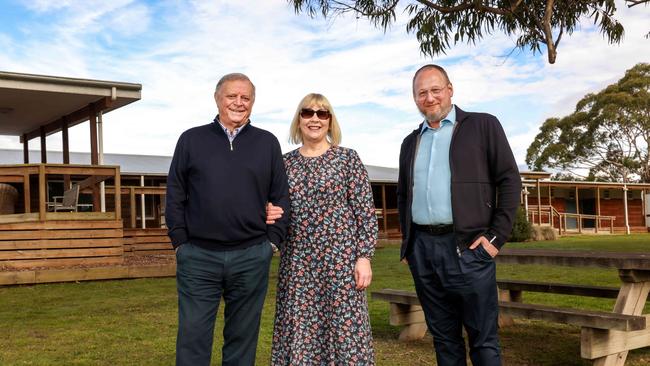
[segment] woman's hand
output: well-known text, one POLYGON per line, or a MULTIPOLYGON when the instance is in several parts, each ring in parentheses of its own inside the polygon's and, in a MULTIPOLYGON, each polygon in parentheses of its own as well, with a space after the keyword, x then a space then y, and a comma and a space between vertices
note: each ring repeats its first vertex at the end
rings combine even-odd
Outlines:
POLYGON ((358 258, 355 265, 354 276, 355 281, 357 290, 364 290, 370 285, 372 278, 372 272, 370 260, 367 258, 358 258))
POLYGON ((282 208, 279 206, 274 206, 272 203, 268 202, 266 208, 266 223, 267 225, 271 225, 275 223, 275 221, 281 218, 284 212, 282 208))

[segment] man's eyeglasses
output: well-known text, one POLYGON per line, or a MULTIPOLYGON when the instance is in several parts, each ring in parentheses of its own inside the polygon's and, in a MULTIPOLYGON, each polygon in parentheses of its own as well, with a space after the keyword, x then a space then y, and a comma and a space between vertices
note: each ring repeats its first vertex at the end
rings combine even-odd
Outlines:
POLYGON ((421 99, 426 99, 429 95, 430 92, 434 97, 437 97, 441 95, 449 86, 450 85, 447 85, 443 87, 435 87, 431 89, 427 90, 421 90, 418 94, 418 98, 421 99))
POLYGON ((329 111, 325 110, 315 110, 307 108, 303 108, 300 112, 300 116, 305 119, 307 119, 312 118, 315 113, 318 118, 319 119, 324 120, 330 118, 331 115, 329 111))

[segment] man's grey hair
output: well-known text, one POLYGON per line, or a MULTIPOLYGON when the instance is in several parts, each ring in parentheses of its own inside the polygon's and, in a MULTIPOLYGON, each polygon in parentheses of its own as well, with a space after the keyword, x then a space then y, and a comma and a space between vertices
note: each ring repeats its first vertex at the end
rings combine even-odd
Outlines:
POLYGON ((255 87, 251 80, 244 74, 242 73, 230 73, 225 75, 217 82, 215 90, 215 93, 218 93, 220 89, 223 85, 224 83, 232 81, 246 81, 250 83, 252 87, 252 96, 254 99, 255 95, 255 87))
POLYGON ((413 77, 412 84, 413 93, 415 96, 415 90, 414 88, 416 79, 420 73, 426 70, 432 69, 436 69, 437 70, 443 75, 445 79, 448 84, 452 84, 445 69, 442 67, 438 65, 432 64, 427 64, 418 69, 415 73, 413 77))

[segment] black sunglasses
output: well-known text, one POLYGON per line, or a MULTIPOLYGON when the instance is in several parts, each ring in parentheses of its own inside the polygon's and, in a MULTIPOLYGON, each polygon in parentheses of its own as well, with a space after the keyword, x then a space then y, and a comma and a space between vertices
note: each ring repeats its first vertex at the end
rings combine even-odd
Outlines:
POLYGON ((305 119, 307 119, 312 118, 315 113, 319 119, 324 120, 330 118, 331 115, 329 111, 325 110, 314 110, 307 108, 303 108, 300 112, 300 116, 305 119))

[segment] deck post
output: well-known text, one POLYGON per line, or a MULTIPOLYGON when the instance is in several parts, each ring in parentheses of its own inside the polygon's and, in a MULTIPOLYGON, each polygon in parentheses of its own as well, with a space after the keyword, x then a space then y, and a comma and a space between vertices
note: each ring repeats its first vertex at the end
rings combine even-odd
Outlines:
POLYGON ((536 181, 537 185, 537 198, 538 218, 538 226, 541 226, 541 187, 540 180, 538 177, 536 181))
POLYGON ((115 220, 121 220, 121 177, 120 168, 119 166, 115 168, 114 188, 115 190, 114 194, 115 216, 115 220))
MULTIPOLYGON (((95 105, 91 103, 88 107, 89 107, 90 140, 90 146, 91 150, 90 154, 91 160, 91 165, 99 165, 98 152, 97 123, 97 115, 95 105)), ((93 211, 97 212, 101 211, 100 202, 100 197, 99 190, 96 184, 93 184, 92 191, 93 211)))
MULTIPOLYGON (((146 213, 145 200, 145 195, 143 192, 140 196, 141 214, 141 228, 144 229, 146 228, 146 218, 145 211, 146 213)), ((141 187, 144 187, 145 183, 143 174, 140 177, 140 183, 141 187)))
POLYGON ((23 179, 24 199, 25 213, 31 213, 31 201, 30 180, 30 176, 27 172, 23 175, 23 179))
POLYGON ((627 193, 628 189, 627 188, 627 184, 623 184, 623 208, 625 211, 625 233, 630 236, 630 222, 627 211, 627 193))
POLYGON ((600 189, 597 185, 596 190, 596 206, 597 218, 595 221, 595 232, 598 233, 598 232, 600 221, 601 210, 600 209, 600 189))
POLYGON ((46 217, 46 184, 47 186, 45 171, 45 164, 39 164, 39 177, 38 181, 39 189, 39 221, 45 221, 46 217))
POLYGON ((579 200, 579 189, 577 184, 575 187, 575 198, 576 212, 577 216, 576 216, 578 231, 581 235, 582 231, 582 225, 580 213, 579 200))
POLYGON ((548 188, 548 223, 552 228, 553 226, 553 202, 551 198, 551 186, 549 183, 548 188))
POLYGON ((45 164, 46 162, 47 164, 47 159, 46 138, 46 134, 44 126, 40 126, 40 131, 41 159, 41 163, 45 164))
MULTIPOLYGON (((102 110, 98 110, 98 119, 97 123, 98 131, 98 165, 104 165, 103 150, 103 115, 102 110)), ((106 212, 105 182, 101 181, 99 184, 100 196, 100 212, 106 212)))
POLYGON ((29 162, 29 140, 26 134, 23 134, 22 136, 23 148, 23 156, 24 164, 28 164, 29 162))
MULTIPOLYGON (((70 164, 69 142, 68 127, 68 121, 67 116, 64 116, 62 122, 62 130, 61 128, 62 136, 62 147, 63 153, 62 151, 63 164, 70 164)), ((71 180, 69 174, 64 174, 63 179, 64 177, 64 191, 71 188, 71 180)))
POLYGON ((131 215, 130 221, 131 225, 129 226, 132 228, 137 228, 136 219, 137 212, 136 214, 135 198, 135 194, 134 187, 130 187, 129 191, 130 211, 130 217, 131 215))

